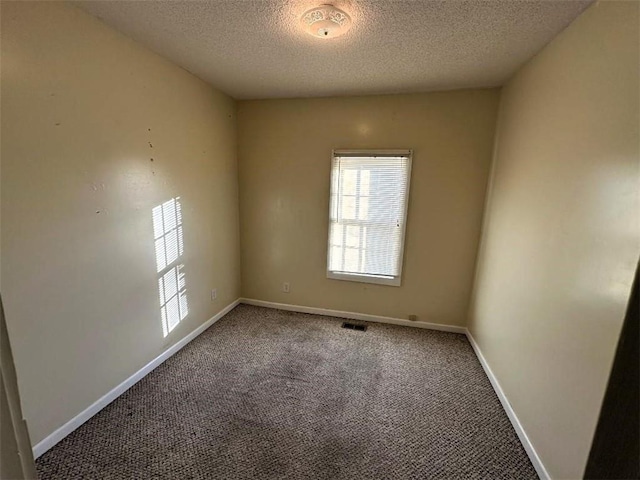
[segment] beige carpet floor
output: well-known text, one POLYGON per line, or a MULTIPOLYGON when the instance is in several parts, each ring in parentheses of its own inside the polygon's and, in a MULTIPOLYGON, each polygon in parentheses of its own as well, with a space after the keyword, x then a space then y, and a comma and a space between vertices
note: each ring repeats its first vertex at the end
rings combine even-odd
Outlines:
POLYGON ((240 305, 239 306, 36 461, 41 479, 531 479, 538 478, 468 341, 464 335, 381 324, 369 323, 365 332, 341 328, 341 319, 240 305))

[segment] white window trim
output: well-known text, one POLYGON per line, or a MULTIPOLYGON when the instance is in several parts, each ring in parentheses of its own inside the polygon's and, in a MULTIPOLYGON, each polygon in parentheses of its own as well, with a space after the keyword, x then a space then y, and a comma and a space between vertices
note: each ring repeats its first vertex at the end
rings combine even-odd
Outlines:
MULTIPOLYGON (((413 151, 409 149, 375 149, 365 150, 343 149, 334 149, 332 152, 332 161, 337 156, 368 156, 375 157, 376 155, 385 156, 391 156, 395 155, 408 157, 407 180, 407 186, 404 209, 405 209, 405 219, 401 236, 401 246, 398 258, 398 264, 400 275, 396 276, 382 276, 359 274, 346 272, 329 271, 330 259, 331 227, 330 229, 331 218, 328 219, 327 258, 326 265, 327 273, 326 277, 330 279, 391 286, 400 287, 402 282, 403 267, 405 243, 406 239, 406 228, 408 221, 408 208, 411 182, 412 162, 413 151)), ((331 197, 331 189, 328 196, 331 197)))

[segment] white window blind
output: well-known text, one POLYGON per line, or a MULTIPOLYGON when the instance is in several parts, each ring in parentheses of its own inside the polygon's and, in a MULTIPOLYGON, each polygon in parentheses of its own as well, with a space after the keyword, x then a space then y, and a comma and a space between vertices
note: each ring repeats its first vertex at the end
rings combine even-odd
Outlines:
POLYGON ((328 277, 339 279, 400 286, 411 164, 411 151, 374 152, 335 151, 332 163, 328 260, 328 277))

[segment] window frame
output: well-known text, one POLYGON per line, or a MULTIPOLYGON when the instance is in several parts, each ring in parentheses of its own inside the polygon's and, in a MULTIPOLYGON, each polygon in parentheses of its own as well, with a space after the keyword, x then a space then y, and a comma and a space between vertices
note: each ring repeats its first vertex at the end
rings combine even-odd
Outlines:
POLYGON ((326 264, 326 278, 336 280, 400 287, 402 284, 402 280, 404 261, 404 254, 406 238, 406 231, 409 214, 408 210, 411 181, 413 150, 409 149, 332 149, 330 176, 328 218, 328 226, 326 264), (398 268, 399 274, 397 277, 377 275, 370 275, 359 273, 330 271, 331 240, 331 203, 333 180, 333 166, 336 156, 369 157, 374 158, 378 156, 382 157, 407 156, 407 184, 404 208, 405 217, 401 235, 400 251, 398 257, 398 268))

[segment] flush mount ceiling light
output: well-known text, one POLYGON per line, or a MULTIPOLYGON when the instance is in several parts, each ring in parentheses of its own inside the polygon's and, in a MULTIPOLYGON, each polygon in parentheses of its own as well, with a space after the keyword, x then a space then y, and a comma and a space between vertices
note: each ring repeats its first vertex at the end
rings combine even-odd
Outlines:
POLYGON ((331 5, 322 5, 305 12, 301 18, 301 23, 306 32, 318 38, 333 38, 342 35, 348 31, 351 26, 351 18, 347 13, 331 5))

